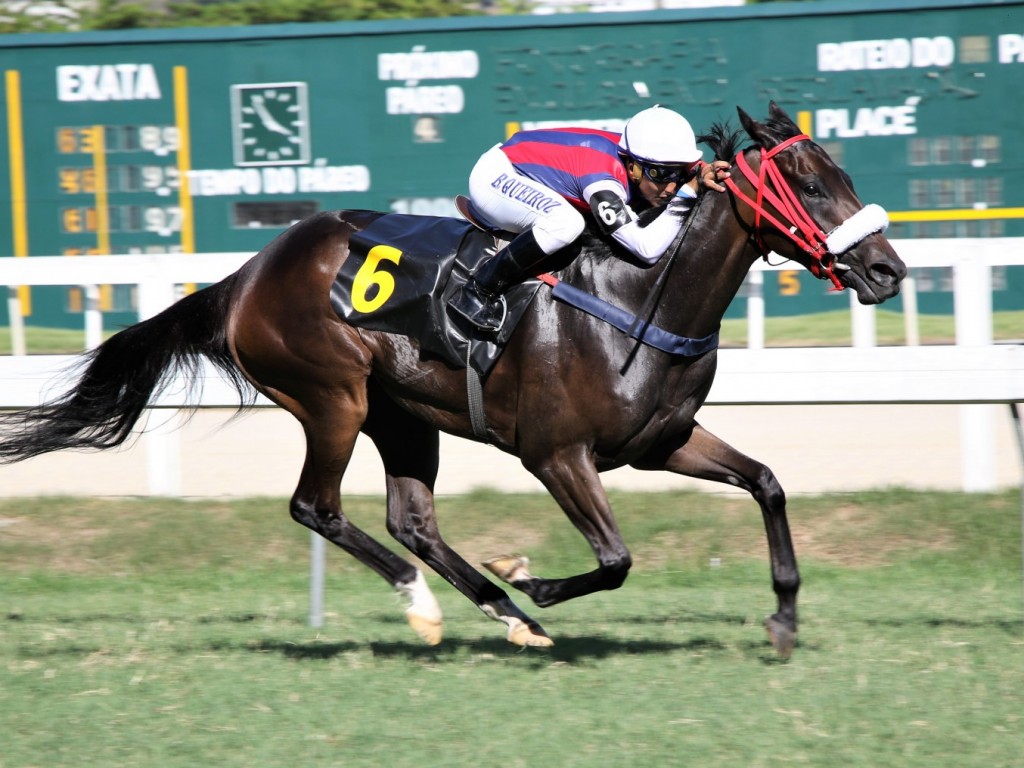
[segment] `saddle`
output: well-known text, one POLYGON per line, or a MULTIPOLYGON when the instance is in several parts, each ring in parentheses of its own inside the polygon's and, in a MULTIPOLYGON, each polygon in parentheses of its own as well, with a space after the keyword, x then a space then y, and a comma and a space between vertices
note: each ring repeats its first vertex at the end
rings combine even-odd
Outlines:
POLYGON ((479 262, 492 255, 514 235, 485 225, 467 201, 457 203, 461 212, 464 205, 470 220, 389 213, 381 216, 364 229, 349 236, 350 253, 332 284, 330 299, 334 311, 350 325, 371 330, 402 334, 418 340, 421 356, 438 358, 454 369, 472 368, 482 377, 488 376, 541 284, 531 279, 510 289, 505 295, 507 310, 505 322, 496 333, 484 333, 456 313, 448 310, 448 300, 464 284, 479 262))

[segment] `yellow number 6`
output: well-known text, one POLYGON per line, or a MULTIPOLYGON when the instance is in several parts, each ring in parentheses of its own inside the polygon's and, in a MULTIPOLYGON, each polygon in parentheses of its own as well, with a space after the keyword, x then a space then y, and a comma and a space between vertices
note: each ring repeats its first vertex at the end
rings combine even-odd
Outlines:
POLYGON ((385 245, 377 245, 370 250, 364 263, 360 268, 354 278, 352 288, 352 305, 354 310, 363 313, 372 313, 381 307, 393 295, 395 288, 395 280, 391 274, 378 268, 382 261, 388 261, 397 265, 403 253, 399 249, 385 245), (378 289, 372 299, 368 296, 373 285, 378 289))

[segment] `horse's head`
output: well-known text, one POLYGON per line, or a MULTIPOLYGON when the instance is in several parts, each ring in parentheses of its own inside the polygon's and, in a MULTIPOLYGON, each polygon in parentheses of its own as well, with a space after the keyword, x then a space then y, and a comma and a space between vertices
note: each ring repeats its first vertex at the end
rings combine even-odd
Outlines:
POLYGON ((806 137, 786 113, 772 101, 768 119, 759 123, 738 107, 739 117, 744 129, 757 145, 737 154, 728 189, 750 208, 741 214, 763 254, 772 250, 803 265, 819 278, 831 280, 837 288, 848 287, 855 291, 861 304, 876 304, 896 295, 907 268, 883 234, 889 220, 884 210, 878 205, 864 206, 855 193, 850 179, 817 144, 806 137), (741 177, 746 177, 748 188, 741 177))

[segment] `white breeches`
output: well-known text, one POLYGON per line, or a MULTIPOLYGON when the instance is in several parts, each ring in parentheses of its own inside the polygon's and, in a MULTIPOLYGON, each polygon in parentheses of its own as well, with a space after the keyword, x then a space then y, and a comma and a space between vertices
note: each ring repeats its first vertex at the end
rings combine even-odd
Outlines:
POLYGON ((469 192, 474 205, 492 225, 517 233, 532 229, 538 245, 547 254, 551 254, 575 241, 583 231, 585 224, 582 214, 560 195, 546 186, 519 174, 503 152, 496 146, 482 155, 471 172, 469 179, 469 192))

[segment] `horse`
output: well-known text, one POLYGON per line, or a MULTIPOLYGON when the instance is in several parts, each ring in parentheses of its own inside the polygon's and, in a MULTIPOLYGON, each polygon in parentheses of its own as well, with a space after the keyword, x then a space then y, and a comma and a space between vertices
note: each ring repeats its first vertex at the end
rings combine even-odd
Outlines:
POLYGON ((680 355, 643 343, 643 329, 656 327, 686 339, 715 338, 723 315, 755 261, 773 251, 841 288, 851 288, 863 304, 879 303, 897 294, 907 269, 883 234, 877 206, 862 206, 849 177, 772 102, 765 121, 736 110, 751 144, 741 149, 742 132, 718 122, 700 140, 735 166, 725 193, 704 192, 671 249, 653 266, 640 265, 592 226, 563 255, 557 279, 624 309, 635 319, 629 334, 538 291, 480 390, 485 425, 473 425, 467 370, 424 354, 409 335, 357 328, 343 321, 328 301, 333 279, 350 254, 350 238, 388 213, 356 210, 321 212, 292 225, 230 276, 181 299, 159 314, 124 329, 82 357, 77 380, 64 394, 46 403, 0 417, 0 461, 7 463, 62 449, 106 449, 123 444, 148 404, 175 374, 196 381, 205 359, 234 383, 243 409, 257 391, 293 415, 305 431, 306 457, 289 509, 292 519, 327 539, 376 572, 406 599, 406 620, 426 644, 442 641, 442 610, 420 570, 354 525, 343 513, 339 486, 360 432, 370 437, 385 466, 386 531, 493 619, 505 623, 507 640, 519 646, 548 646, 554 642, 544 629, 514 603, 505 590, 463 559, 440 535, 434 501, 440 430, 513 453, 538 478, 591 547, 598 565, 589 572, 561 577, 534 576, 524 555, 501 555, 483 564, 495 577, 545 607, 623 584, 633 563, 598 475, 626 465, 726 483, 747 490, 761 507, 778 609, 764 620, 772 647, 785 659, 795 647, 800 579, 786 514, 786 495, 771 470, 705 430, 695 418, 711 387, 716 368, 715 349, 680 355))

